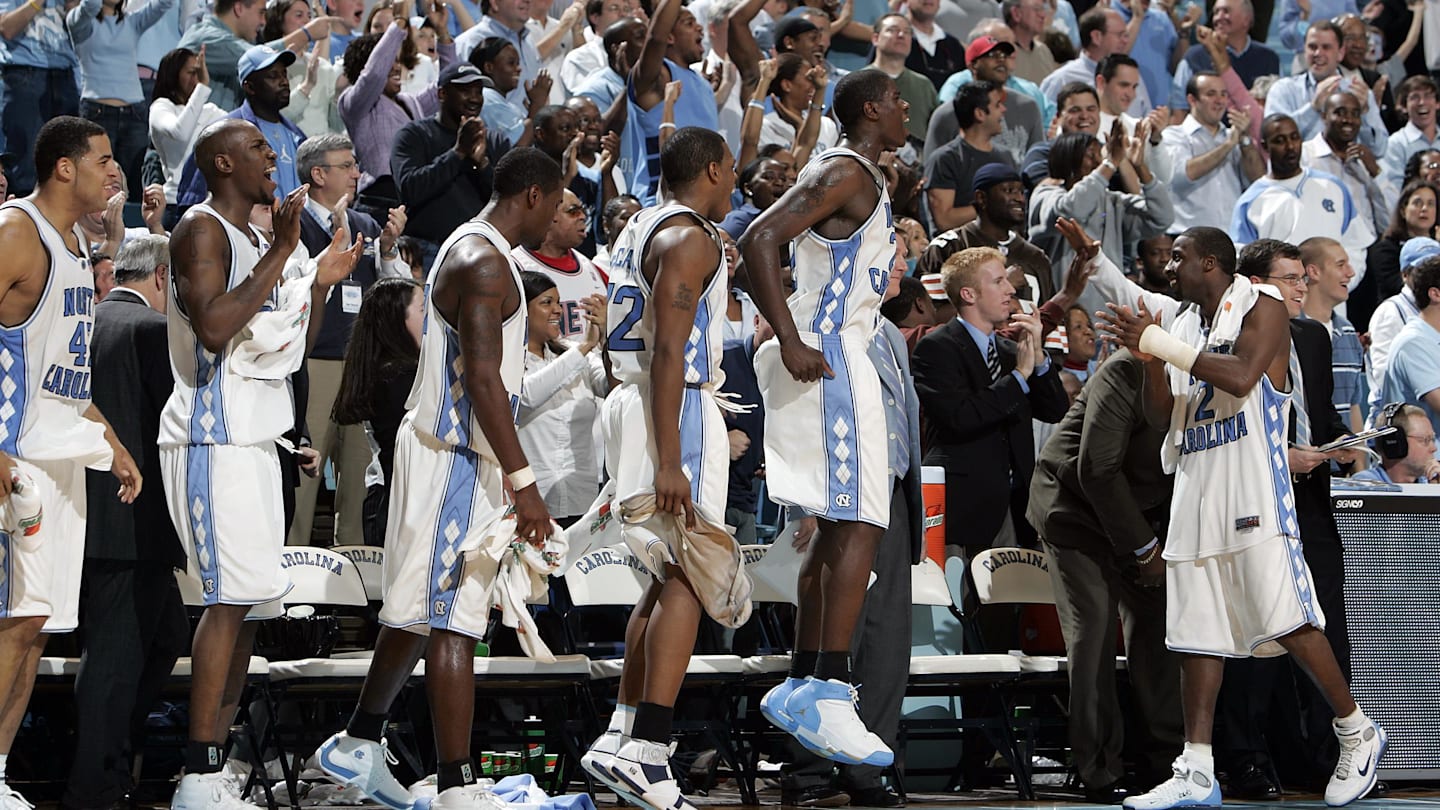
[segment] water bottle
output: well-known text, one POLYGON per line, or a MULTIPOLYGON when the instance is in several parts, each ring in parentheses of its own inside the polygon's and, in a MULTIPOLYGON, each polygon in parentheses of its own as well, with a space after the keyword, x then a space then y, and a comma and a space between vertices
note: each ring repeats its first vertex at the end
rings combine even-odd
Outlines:
POLYGON ((3 509, 3 517, 4 529, 12 535, 32 537, 40 531, 43 514, 43 506, 39 487, 31 477, 16 468, 12 468, 11 478, 12 484, 12 491, 3 509))

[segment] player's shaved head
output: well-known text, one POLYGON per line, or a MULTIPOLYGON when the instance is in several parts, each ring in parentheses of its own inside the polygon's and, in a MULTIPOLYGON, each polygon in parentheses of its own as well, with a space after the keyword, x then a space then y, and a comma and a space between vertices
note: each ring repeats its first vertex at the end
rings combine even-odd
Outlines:
POLYGON ((220 154, 229 155, 238 150, 244 138, 259 130, 254 125, 241 119, 221 119, 206 127, 196 141, 195 156, 197 167, 209 186, 213 186, 218 178, 216 159, 220 154))

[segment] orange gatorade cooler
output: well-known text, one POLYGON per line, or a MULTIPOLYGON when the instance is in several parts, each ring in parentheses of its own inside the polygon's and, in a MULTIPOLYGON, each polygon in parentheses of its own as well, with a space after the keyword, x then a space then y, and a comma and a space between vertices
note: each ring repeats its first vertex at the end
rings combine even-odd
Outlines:
POLYGON ((937 563, 943 569, 946 561, 945 546, 945 474, 943 466, 923 466, 922 471, 922 494, 924 505, 924 535, 925 555, 937 563))

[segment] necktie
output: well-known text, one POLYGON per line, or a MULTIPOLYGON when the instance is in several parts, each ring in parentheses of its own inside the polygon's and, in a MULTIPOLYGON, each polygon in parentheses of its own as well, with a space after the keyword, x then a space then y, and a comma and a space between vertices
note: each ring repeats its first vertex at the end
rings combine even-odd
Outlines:
POLYGON ((992 336, 989 341, 986 359, 986 363, 993 383, 998 380, 1002 373, 1002 369, 999 358, 994 337, 992 336))
POLYGON ((1296 431, 1296 443, 1303 446, 1311 446, 1310 423, 1305 401, 1303 377, 1300 366, 1297 352, 1292 342, 1289 360, 1289 372, 1296 431))

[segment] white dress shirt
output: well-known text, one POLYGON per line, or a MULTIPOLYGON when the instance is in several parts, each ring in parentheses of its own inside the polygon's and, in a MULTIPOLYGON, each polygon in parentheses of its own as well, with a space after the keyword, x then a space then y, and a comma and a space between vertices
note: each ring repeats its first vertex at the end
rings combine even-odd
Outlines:
POLYGON ((1302 149, 1302 163, 1306 166, 1339 178, 1348 190, 1359 215, 1366 220, 1375 234, 1383 234, 1388 227, 1393 204, 1375 178, 1371 176, 1360 159, 1346 160, 1344 156, 1335 154, 1331 146, 1320 134, 1304 142, 1302 149))
MULTIPOLYGON (((1264 113, 1267 117, 1274 114, 1285 114, 1294 119, 1302 137, 1308 139, 1318 135, 1322 128, 1321 114, 1312 106, 1320 82, 1308 70, 1295 75, 1281 78, 1272 85, 1266 98, 1264 113)), ((1360 142, 1371 148, 1378 160, 1385 154, 1388 140, 1388 131, 1380 117, 1378 106, 1372 99, 1363 113, 1358 136, 1360 142)), ((1342 90, 1350 87, 1351 79, 1344 78, 1339 86, 1342 90)))
MULTIPOLYGON (((1041 83, 1040 88, 1043 94, 1053 103, 1057 101, 1060 91, 1071 82, 1081 82, 1094 88, 1098 63, 1082 52, 1078 57, 1060 66, 1041 83)), ((1147 90, 1143 81, 1137 84, 1137 94, 1127 112, 1136 118, 1142 118, 1153 108, 1147 90)))
POLYGON ((1240 146, 1235 146, 1215 169, 1193 180, 1187 176, 1186 167, 1189 161, 1213 150, 1223 144, 1229 136, 1229 129, 1220 125, 1213 134, 1190 114, 1181 124, 1165 128, 1159 149, 1166 154, 1171 168, 1170 178, 1175 214, 1171 232, 1179 233, 1192 227, 1209 226, 1229 231, 1231 214, 1248 183, 1243 171, 1240 146))

